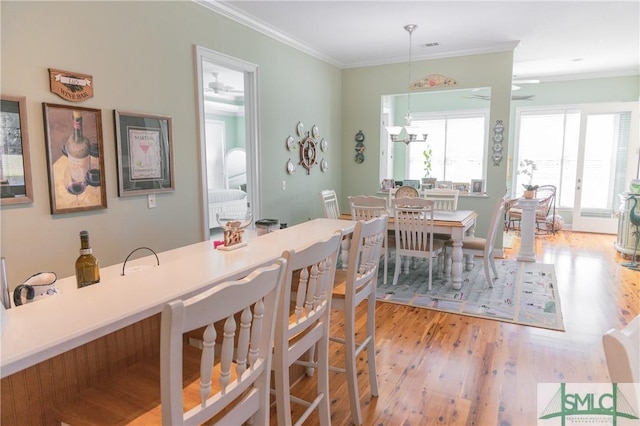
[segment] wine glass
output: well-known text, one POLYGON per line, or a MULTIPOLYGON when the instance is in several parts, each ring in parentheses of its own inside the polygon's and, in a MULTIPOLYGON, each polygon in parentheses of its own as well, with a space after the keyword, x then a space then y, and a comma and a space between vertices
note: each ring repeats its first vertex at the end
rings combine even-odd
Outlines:
POLYGON ((79 207, 79 195, 85 191, 87 183, 85 177, 80 178, 75 176, 69 168, 65 172, 65 177, 64 182, 66 190, 71 194, 76 196, 76 202, 79 207))
POLYGON ((245 246, 247 243, 243 239, 244 228, 250 225, 252 221, 252 215, 250 209, 243 212, 220 212, 216 213, 216 218, 218 222, 224 229, 224 246, 217 247, 220 249, 227 250, 231 250, 245 246))

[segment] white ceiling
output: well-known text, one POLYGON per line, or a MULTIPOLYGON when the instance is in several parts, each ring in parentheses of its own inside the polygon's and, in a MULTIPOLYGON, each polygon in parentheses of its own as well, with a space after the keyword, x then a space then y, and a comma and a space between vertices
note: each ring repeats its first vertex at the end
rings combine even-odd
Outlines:
POLYGON ((413 60, 509 50, 517 45, 514 56, 514 79, 538 79, 545 81, 579 78, 640 74, 640 0, 614 1, 417 1, 339 1, 335 0, 315 1, 237 1, 193 0, 201 4, 288 44, 342 68, 348 68, 408 61, 409 54, 409 35, 403 28, 405 24, 418 24, 413 36, 413 60), (426 43, 440 43, 437 47, 424 47, 426 43))

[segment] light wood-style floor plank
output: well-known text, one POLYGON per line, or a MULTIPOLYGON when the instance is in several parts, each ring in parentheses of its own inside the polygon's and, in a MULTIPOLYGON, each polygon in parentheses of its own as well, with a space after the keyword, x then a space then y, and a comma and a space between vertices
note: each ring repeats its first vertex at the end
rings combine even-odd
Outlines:
MULTIPOLYGON (((376 309, 376 335, 378 376, 380 396, 372 398, 369 390, 365 354, 359 356, 359 380, 364 421, 366 425, 528 425, 537 423, 536 400, 537 384, 545 382, 610 382, 601 342, 602 334, 611 328, 621 328, 640 313, 640 272, 630 270, 619 265, 625 261, 614 249, 615 236, 562 231, 556 235, 536 236, 537 262, 555 264, 566 332, 560 332, 379 302, 376 309)), ((350 425, 350 415, 345 380, 339 373, 331 373, 332 425, 350 425)), ((315 387, 313 376, 296 385, 299 395, 309 395, 315 387)), ((338 334, 344 326, 338 311, 332 317, 332 331, 338 334)), ((505 250, 505 258, 516 259, 520 243, 517 237, 513 248, 505 250)), ((333 347, 332 362, 341 362, 341 347, 333 347)), ((273 408, 271 425, 278 425, 273 408)), ((312 417, 307 424, 318 424, 317 416, 312 417)))

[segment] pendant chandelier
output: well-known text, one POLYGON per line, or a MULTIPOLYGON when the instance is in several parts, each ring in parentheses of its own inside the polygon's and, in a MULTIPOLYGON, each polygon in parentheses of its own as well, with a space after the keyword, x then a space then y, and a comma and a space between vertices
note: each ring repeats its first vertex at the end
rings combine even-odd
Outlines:
POLYGON ((386 127, 392 141, 393 142, 402 142, 408 145, 411 142, 424 142, 427 138, 427 134, 422 132, 422 130, 416 127, 411 126, 412 117, 411 114, 411 91, 410 87, 411 83, 412 44, 412 33, 417 28, 417 24, 409 24, 403 27, 409 34, 409 64, 407 102, 407 113, 405 117, 405 126, 392 126, 386 127))

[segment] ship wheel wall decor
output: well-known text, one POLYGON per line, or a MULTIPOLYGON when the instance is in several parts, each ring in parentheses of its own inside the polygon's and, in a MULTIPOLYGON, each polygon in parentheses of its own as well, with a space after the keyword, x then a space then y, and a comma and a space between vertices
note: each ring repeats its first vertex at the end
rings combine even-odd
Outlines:
POLYGON ((300 146, 300 165, 306 169, 308 174, 310 174, 310 170, 317 164, 317 144, 314 138, 308 134, 299 142, 300 146))

